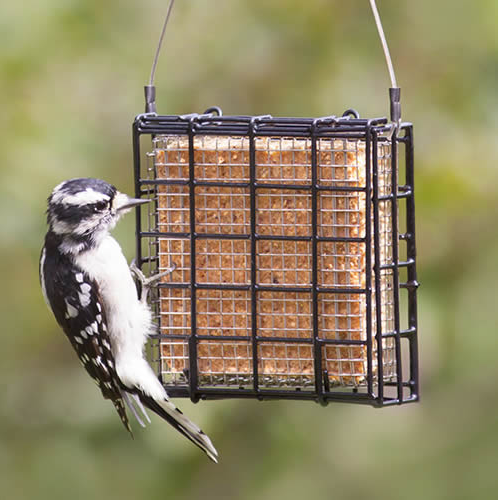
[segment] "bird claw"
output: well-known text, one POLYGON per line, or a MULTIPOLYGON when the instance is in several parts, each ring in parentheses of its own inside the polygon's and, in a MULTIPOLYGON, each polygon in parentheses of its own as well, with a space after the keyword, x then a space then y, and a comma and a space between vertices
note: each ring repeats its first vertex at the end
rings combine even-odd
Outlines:
POLYGON ((140 283, 142 288, 142 291, 140 299, 142 302, 146 302, 148 292, 153 284, 161 280, 161 278, 170 274, 177 268, 175 263, 169 268, 165 270, 153 275, 149 277, 146 277, 142 270, 137 267, 135 259, 133 259, 130 265, 130 270, 135 276, 140 283))

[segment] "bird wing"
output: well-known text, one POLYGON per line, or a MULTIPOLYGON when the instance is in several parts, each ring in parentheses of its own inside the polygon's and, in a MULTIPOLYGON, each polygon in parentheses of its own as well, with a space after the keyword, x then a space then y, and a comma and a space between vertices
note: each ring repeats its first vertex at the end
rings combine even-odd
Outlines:
POLYGON ((86 273, 79 269, 65 257, 66 263, 57 262, 51 257, 50 252, 45 251, 42 255, 40 274, 46 297, 56 319, 66 335, 87 372, 94 380, 102 392, 103 397, 112 401, 126 429, 132 433, 121 394, 120 383, 115 368, 115 363, 107 330, 106 316, 98 286, 86 273))

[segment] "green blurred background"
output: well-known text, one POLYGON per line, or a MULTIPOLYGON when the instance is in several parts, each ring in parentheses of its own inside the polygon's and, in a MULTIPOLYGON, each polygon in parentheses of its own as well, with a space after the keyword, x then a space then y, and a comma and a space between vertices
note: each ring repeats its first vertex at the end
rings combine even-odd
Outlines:
MULTIPOLYGON (((104 402, 45 307, 38 285, 37 261, 45 229, 45 200, 51 189, 64 178, 97 175, 132 193, 131 122, 143 109, 143 93, 167 4, 166 0, 3 0, 0 9, 0 207, 1 225, 0 256, 2 337, 0 371, 0 497, 8 499, 235 499, 496 499, 498 487, 498 333, 496 285, 498 281, 498 150, 498 3, 494 0, 467 1, 439 0, 378 0, 402 93, 403 117, 415 123, 419 294, 422 403, 380 410, 346 405, 242 401, 178 403, 212 437, 222 456, 218 467, 156 417, 148 430, 137 430, 134 442, 125 434, 110 403, 104 402)), ((261 114, 311 116, 338 114, 353 106, 366 118, 388 114, 388 75, 367 0, 178 0, 173 15, 156 75, 158 111, 167 114, 184 114, 219 104, 226 114, 261 114)), ((134 221, 131 215, 115 232, 131 259, 134 246, 134 221)))

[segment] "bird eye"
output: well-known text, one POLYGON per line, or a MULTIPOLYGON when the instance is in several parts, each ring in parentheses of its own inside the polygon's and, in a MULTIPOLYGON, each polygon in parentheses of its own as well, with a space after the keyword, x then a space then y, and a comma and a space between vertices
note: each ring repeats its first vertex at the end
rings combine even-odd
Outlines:
POLYGON ((108 205, 108 202, 104 201, 100 201, 95 204, 95 210, 97 211, 101 211, 105 209, 108 205))

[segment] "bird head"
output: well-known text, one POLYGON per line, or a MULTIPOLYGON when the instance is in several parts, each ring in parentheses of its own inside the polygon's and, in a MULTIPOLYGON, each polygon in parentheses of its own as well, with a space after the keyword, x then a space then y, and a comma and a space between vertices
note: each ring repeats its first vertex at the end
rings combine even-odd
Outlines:
POLYGON ((71 252, 79 251, 95 244, 115 226, 120 217, 134 207, 151 200, 132 198, 120 192, 112 185, 102 180, 91 178, 78 178, 65 181, 56 186, 48 199, 47 220, 51 232, 58 236, 62 241, 62 247, 71 252))

